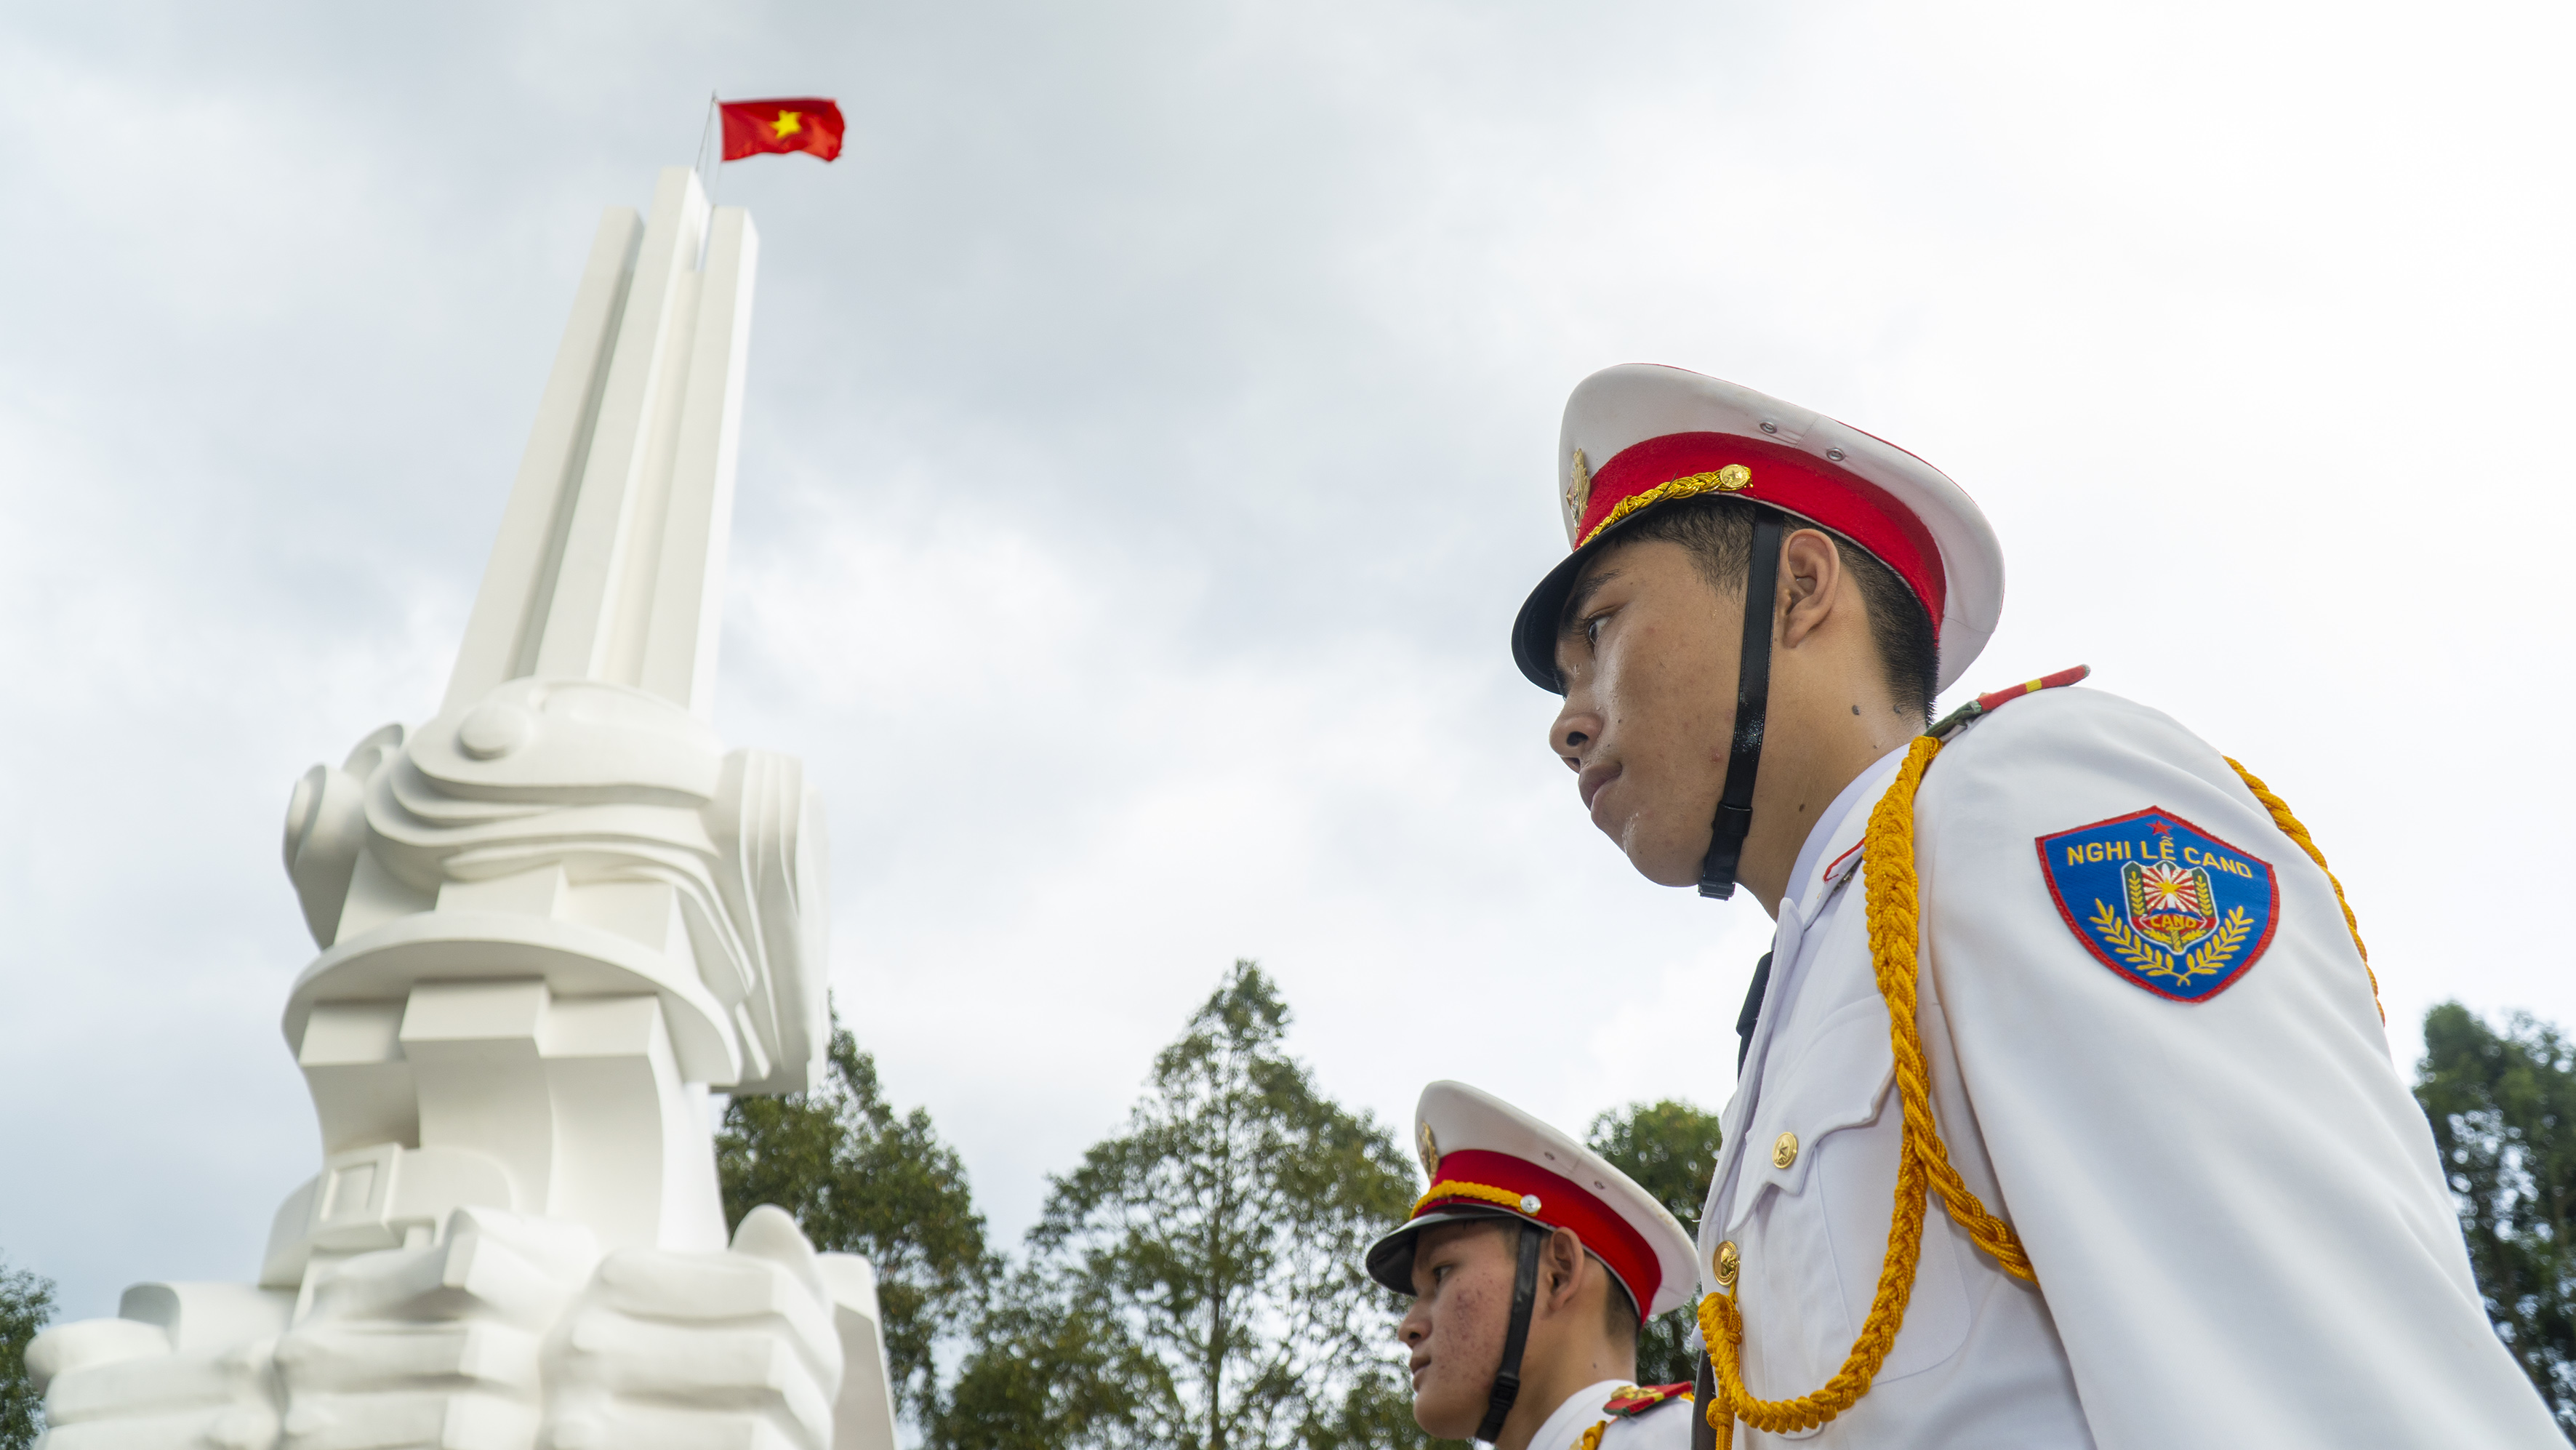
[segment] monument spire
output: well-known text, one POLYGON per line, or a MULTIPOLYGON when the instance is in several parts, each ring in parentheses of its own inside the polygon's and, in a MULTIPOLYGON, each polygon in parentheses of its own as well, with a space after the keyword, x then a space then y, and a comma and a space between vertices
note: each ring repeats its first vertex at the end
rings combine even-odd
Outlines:
POLYGON ((462 709, 507 680, 528 677, 582 679, 636 686, 706 717, 712 696, 724 564, 728 546, 757 237, 746 213, 735 207, 710 212, 693 171, 670 167, 660 178, 649 221, 615 207, 602 220, 449 684, 444 710, 462 709))

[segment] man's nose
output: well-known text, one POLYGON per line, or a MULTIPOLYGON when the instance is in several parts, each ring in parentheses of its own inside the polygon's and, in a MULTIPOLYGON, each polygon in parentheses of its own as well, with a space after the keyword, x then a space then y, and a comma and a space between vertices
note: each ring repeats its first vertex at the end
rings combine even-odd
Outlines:
POLYGON ((1550 734, 1550 748, 1572 768, 1580 770, 1581 758, 1593 740, 1597 723, 1590 719, 1588 713, 1578 713, 1570 709, 1561 713, 1552 723, 1550 734))

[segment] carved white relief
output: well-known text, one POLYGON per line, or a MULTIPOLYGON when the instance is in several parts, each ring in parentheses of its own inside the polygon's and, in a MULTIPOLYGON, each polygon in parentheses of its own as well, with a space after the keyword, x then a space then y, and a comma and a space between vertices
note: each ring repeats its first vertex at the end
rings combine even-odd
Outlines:
POLYGON ((530 951, 490 970, 521 975, 526 961, 561 944, 579 961, 550 962, 549 979, 568 992, 649 991, 660 997, 690 1078, 742 1092, 803 1092, 822 1051, 825 915, 821 811, 794 758, 757 750, 725 751, 711 729, 685 709, 637 688, 595 681, 516 679, 408 737, 395 725, 370 735, 338 770, 316 765, 296 787, 287 817, 286 860, 322 955, 306 971, 289 1002, 288 1033, 296 1036, 314 1003, 381 998, 424 970, 486 975, 462 944, 508 929, 476 917, 529 915, 564 924, 564 932, 519 931, 530 951))
POLYGON ((41 1335, 28 1360, 47 1397, 50 1450, 150 1447, 316 1450, 417 1446, 451 1450, 601 1450, 719 1443, 816 1450, 879 1444, 858 1433, 884 1390, 865 1262, 845 1255, 816 1255, 784 1213, 766 1207, 747 1215, 729 1251, 702 1253, 636 1248, 605 1253, 581 1224, 475 1209, 457 1210, 434 1243, 356 1255, 317 1273, 299 1310, 294 1294, 221 1284, 142 1285, 128 1292, 120 1318, 70 1324, 41 1335), (845 1362, 860 1366, 860 1382, 845 1385, 845 1362))

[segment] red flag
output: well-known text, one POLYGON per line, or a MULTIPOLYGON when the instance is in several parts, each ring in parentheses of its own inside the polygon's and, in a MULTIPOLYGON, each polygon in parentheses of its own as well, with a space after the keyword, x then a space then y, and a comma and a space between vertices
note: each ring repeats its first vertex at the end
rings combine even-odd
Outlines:
POLYGON ((845 121, 835 101, 825 98, 791 98, 721 103, 724 162, 761 154, 807 152, 827 162, 840 155, 845 121))

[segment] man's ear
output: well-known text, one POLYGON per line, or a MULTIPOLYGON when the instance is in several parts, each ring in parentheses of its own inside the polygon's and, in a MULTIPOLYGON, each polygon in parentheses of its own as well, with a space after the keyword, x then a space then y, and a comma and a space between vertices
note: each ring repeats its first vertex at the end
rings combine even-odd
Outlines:
POLYGON ((1790 534, 1783 545, 1779 582, 1782 603, 1781 642, 1785 648, 1795 648, 1831 615, 1844 573, 1837 542, 1819 529, 1801 528, 1790 534))
POLYGON ((1550 1235, 1542 1251, 1543 1297, 1551 1310, 1560 1311, 1571 1307, 1585 1265, 1586 1253, 1579 1235, 1570 1229, 1558 1226, 1550 1235))

